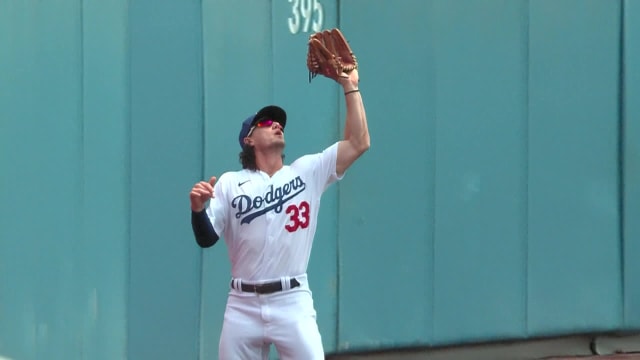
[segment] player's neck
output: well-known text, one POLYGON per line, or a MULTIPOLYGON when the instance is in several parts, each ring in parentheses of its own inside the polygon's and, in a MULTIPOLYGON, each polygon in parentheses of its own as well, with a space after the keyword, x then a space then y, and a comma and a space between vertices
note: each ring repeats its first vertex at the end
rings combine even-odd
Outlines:
POLYGON ((283 167, 283 162, 282 155, 281 151, 276 151, 258 152, 257 150, 256 154, 256 163, 257 169, 266 173, 271 177, 279 170, 283 167))

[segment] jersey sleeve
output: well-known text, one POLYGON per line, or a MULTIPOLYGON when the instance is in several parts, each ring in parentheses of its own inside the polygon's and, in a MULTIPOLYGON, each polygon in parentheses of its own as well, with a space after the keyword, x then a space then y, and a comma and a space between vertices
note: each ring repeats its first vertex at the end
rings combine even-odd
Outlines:
POLYGON ((321 161, 320 172, 326 180, 322 187, 323 191, 329 186, 333 183, 343 178, 346 172, 339 176, 336 171, 338 144, 337 142, 336 142, 321 153, 320 156, 321 161))
POLYGON ((214 186, 214 198, 210 200, 209 205, 207 208, 207 214, 215 232, 220 235, 223 234, 226 226, 227 205, 225 188, 227 188, 228 176, 223 175, 218 180, 214 186))
POLYGON ((342 176, 338 176, 336 169, 338 142, 337 142, 319 153, 304 156, 295 161, 291 166, 294 167, 301 171, 310 175, 314 182, 315 188, 321 193, 325 191, 331 184, 343 178, 344 174, 342 176))

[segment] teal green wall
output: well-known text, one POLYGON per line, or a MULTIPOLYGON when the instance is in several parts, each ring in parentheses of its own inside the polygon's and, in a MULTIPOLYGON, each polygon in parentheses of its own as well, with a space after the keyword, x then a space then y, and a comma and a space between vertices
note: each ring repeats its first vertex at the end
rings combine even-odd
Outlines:
POLYGON ((38 2, 32 1, 3 1, 0 5, 0 322, 0 355, 14 359, 117 359, 126 355, 126 283, 128 275, 129 217, 129 146, 127 46, 127 4, 123 1, 110 1, 108 5, 76 1, 38 2))
POLYGON ((590 1, 586 7, 581 1, 561 2, 532 2, 530 9, 529 103, 528 264, 528 331, 539 334, 575 331, 607 330, 619 327, 622 320, 621 244, 620 231, 618 129, 620 125, 619 95, 621 10, 613 3, 590 1))
POLYGON ((640 116, 640 6, 633 1, 421 0, 318 0, 308 23, 292 24, 295 1, 174 1, 110 1, 62 0, 56 2, 0 1, 0 355, 14 359, 214 359, 216 355, 229 278, 229 264, 224 243, 202 251, 191 235, 187 193, 194 182, 239 167, 237 133, 240 122, 259 107, 273 102, 289 111, 287 160, 322 149, 341 136, 345 110, 339 87, 322 77, 307 82, 306 41, 314 26, 342 28, 361 62, 361 87, 368 115, 373 147, 324 198, 309 273, 326 352, 406 346, 428 346, 620 330, 640 330, 640 268, 633 257, 640 249, 640 116))
POLYGON ((629 328, 638 328, 640 324, 640 271, 640 265, 634 255, 640 253, 640 222, 636 219, 640 219, 640 20, 640 4, 634 1, 626 0, 624 4, 624 65, 622 113, 622 148, 624 153, 623 164, 623 200, 622 205, 624 212, 622 231, 623 241, 624 283, 624 306, 623 310, 625 326, 629 328))
POLYGON ((201 251, 189 236, 190 220, 188 193, 193 183, 202 176, 202 138, 203 92, 201 3, 197 0, 175 1, 140 0, 129 2, 129 16, 130 161, 130 232, 127 289, 127 354, 129 359, 194 359, 198 357, 200 304, 201 251))

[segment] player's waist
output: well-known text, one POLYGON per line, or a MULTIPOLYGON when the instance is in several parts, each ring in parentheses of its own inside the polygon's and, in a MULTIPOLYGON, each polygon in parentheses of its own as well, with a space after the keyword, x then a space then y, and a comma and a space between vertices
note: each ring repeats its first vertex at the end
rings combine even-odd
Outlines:
POLYGON ((230 284, 231 289, 237 291, 245 293, 267 294, 299 288, 308 288, 307 277, 306 273, 295 276, 283 276, 278 278, 258 281, 247 280, 239 278, 232 278, 230 284))

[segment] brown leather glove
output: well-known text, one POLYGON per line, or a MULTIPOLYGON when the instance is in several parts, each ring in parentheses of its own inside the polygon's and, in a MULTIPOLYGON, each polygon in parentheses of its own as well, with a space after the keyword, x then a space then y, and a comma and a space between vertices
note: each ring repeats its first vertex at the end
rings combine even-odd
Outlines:
POLYGON ((358 68, 357 60, 346 39, 338 28, 326 30, 312 34, 309 39, 308 45, 307 62, 307 66, 309 70, 309 82, 319 74, 337 81, 338 77, 347 77, 350 72, 358 68))

